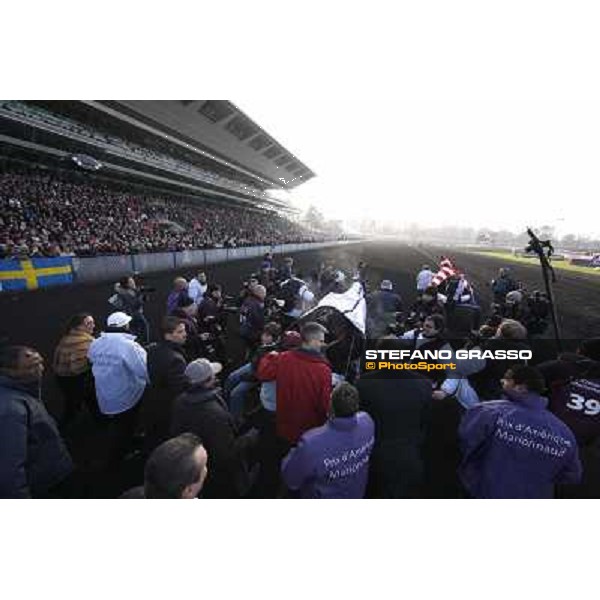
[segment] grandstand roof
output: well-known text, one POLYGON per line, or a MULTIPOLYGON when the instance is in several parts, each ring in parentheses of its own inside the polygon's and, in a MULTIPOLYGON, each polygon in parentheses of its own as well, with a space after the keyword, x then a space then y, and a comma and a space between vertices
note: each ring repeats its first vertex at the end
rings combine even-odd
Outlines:
POLYGON ((225 100, 120 100, 116 101, 84 101, 84 103, 109 113, 131 123, 155 129, 166 137, 240 172, 252 177, 263 186, 291 189, 315 176, 314 172, 233 104, 225 100))

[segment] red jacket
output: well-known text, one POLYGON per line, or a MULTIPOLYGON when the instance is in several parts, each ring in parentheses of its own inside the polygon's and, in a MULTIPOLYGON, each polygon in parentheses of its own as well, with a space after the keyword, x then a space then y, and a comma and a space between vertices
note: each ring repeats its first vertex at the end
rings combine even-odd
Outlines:
POLYGON ((275 380, 277 385, 277 399, 276 418, 277 434, 294 445, 303 433, 309 429, 320 426, 326 422, 330 406, 330 398, 332 386, 331 379, 332 374, 330 365, 323 356, 300 349, 280 353, 272 352, 263 356, 258 365, 257 376, 262 381, 275 380))

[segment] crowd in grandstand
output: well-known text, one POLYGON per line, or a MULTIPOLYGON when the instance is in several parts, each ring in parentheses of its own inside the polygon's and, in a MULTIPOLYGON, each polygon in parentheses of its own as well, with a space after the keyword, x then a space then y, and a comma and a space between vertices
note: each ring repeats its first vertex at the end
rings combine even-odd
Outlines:
POLYGON ((505 270, 491 283, 501 310, 482 319, 476 290, 447 258, 437 270, 425 266, 416 277, 417 298, 408 306, 394 290, 393 281, 383 280, 371 291, 366 281, 367 265, 360 264, 351 277, 328 262, 307 278, 295 270, 292 258, 277 265, 269 254, 237 294, 229 295, 206 273, 174 280, 159 331, 150 334, 143 315, 144 293, 131 276, 121 279, 109 300, 112 312, 104 325, 87 312, 72 317, 55 352, 52 368, 65 401, 59 428, 39 398, 44 359, 33 349, 5 343, 0 349, 0 497, 77 497, 90 494, 89 482, 120 471, 137 456, 145 461, 144 474, 116 494, 126 498, 239 498, 243 497, 364 498, 516 498, 597 497, 600 491, 600 339, 583 340, 575 354, 566 353, 533 367, 517 355, 499 361, 482 358, 466 361, 451 378, 442 370, 361 372, 353 354, 358 331, 351 318, 330 308, 350 294, 366 295, 367 329, 379 351, 447 350, 450 354, 461 348, 516 350, 529 348, 540 330, 528 330, 530 322, 510 313, 508 294, 525 291, 505 270), (84 417, 101 433, 103 454, 93 466, 73 461, 67 441, 84 417), (240 365, 232 362, 226 341, 237 332, 246 350, 240 365), (232 313, 240 318, 235 333, 229 326, 232 313))
POLYGON ((17 101, 2 101, 0 105, 0 111, 6 111, 18 115, 27 122, 55 130, 68 132, 70 136, 78 137, 84 140, 90 140, 104 148, 108 147, 112 152, 127 158, 142 159, 145 163, 159 167, 202 182, 216 185, 262 199, 268 199, 268 193, 247 183, 243 183, 197 166, 168 154, 164 152, 160 152, 148 146, 143 146, 124 139, 113 134, 107 133, 41 107, 27 104, 17 101))
POLYGON ((167 251, 180 251, 193 249, 321 241, 325 236, 313 233, 277 214, 214 204, 189 203, 158 196, 129 191, 114 185, 99 183, 90 179, 76 180, 50 171, 6 169, 0 173, 0 257, 23 256, 39 256, 121 254, 167 251))

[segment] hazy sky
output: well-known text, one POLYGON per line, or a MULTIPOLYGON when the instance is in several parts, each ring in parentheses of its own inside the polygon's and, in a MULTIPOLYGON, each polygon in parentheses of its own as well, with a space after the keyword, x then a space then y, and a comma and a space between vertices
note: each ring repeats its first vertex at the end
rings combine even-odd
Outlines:
POLYGON ((447 10, 409 12, 403 22, 381 23, 377 36, 365 30, 365 38, 357 37, 357 44, 338 71, 330 61, 324 61, 280 94, 276 86, 266 97, 236 98, 234 102, 319 175, 293 193, 302 206, 314 201, 328 217, 369 217, 439 225, 457 224, 521 230, 527 225, 553 224, 561 234, 569 232, 600 235, 600 103, 598 61, 600 57, 599 22, 566 2, 560 9, 552 2, 525 7, 510 2, 482 14, 476 27, 477 3, 448 3, 447 10))

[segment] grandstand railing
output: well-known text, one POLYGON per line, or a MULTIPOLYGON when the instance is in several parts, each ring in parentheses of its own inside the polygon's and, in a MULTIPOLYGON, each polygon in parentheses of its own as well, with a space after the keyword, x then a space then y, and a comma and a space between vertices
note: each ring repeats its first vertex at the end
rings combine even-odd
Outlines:
POLYGON ((275 255, 296 253, 302 251, 355 243, 359 240, 253 246, 247 247, 213 249, 128 255, 106 255, 94 257, 61 257, 61 274, 55 275, 53 271, 48 277, 50 262, 58 259, 34 259, 35 265, 28 259, 0 260, 0 291, 12 291, 78 283, 89 283, 114 280, 136 273, 142 274, 162 271, 204 267, 215 264, 259 257, 270 251, 275 255), (64 272, 68 264, 70 268, 70 276, 66 277, 64 272))

